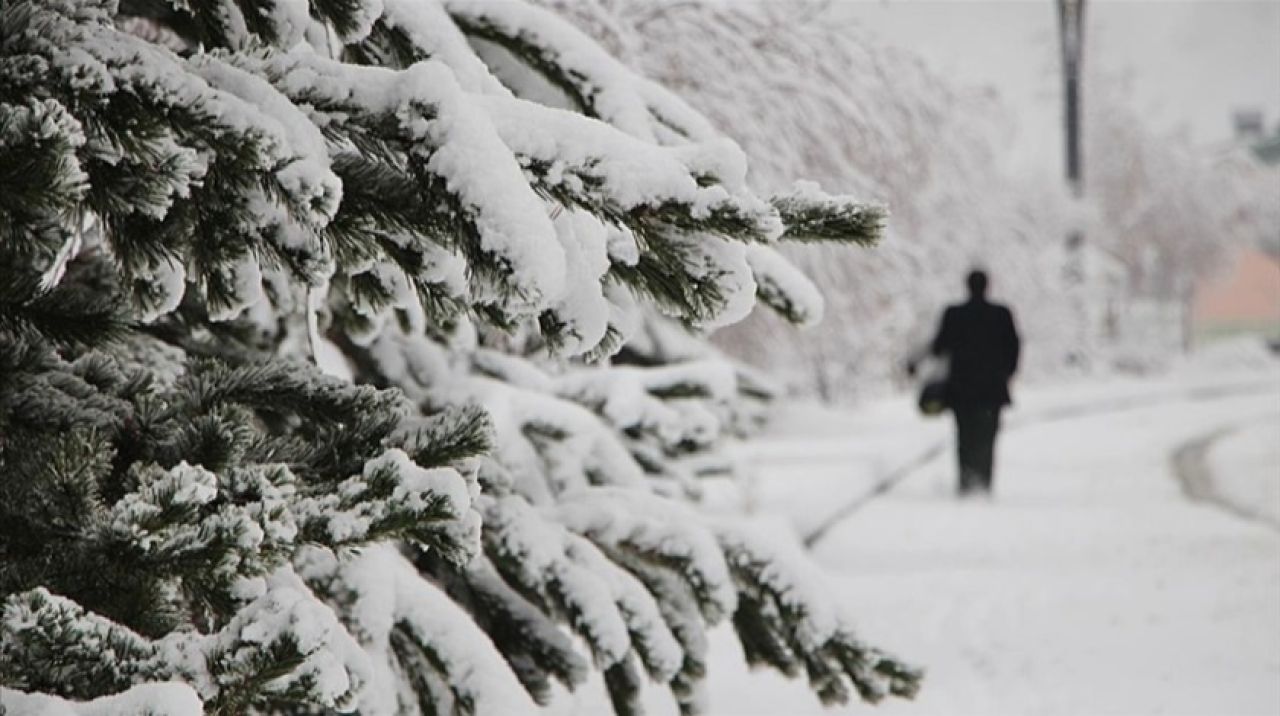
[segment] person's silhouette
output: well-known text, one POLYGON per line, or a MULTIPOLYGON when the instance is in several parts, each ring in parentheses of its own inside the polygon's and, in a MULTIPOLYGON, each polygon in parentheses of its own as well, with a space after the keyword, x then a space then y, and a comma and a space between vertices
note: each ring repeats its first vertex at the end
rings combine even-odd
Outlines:
POLYGON ((957 428, 958 488, 961 496, 976 491, 989 493, 992 488, 995 440, 1000 424, 1000 412, 1011 400, 1008 384, 1018 366, 1020 342, 1011 311, 1005 306, 989 302, 986 297, 988 277, 982 270, 974 270, 967 277, 969 301, 946 308, 930 350, 933 355, 947 358, 949 367, 944 400, 954 414, 957 428))

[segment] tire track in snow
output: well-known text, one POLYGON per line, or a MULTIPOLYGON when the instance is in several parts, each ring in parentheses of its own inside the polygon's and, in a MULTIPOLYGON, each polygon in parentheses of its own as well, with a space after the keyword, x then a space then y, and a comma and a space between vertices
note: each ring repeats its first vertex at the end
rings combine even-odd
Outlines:
POLYGON ((1273 529, 1280 530, 1280 521, 1260 511, 1255 510, 1230 499, 1217 488, 1213 478, 1213 472, 1208 463, 1208 451, 1219 441, 1246 427, 1249 422, 1242 421, 1221 427, 1185 442, 1176 448, 1170 458, 1173 473, 1179 482, 1185 495, 1191 500, 1206 503, 1227 511, 1241 518, 1261 523, 1273 529))
MULTIPOLYGON (((1131 396, 1083 404, 1044 409, 1036 414, 1005 422, 1005 430, 1016 430, 1024 427, 1144 408, 1178 402, 1199 402, 1229 399, 1243 395, 1252 395, 1263 389, 1274 389, 1275 383, 1270 380, 1258 380, 1243 383, 1203 386, 1152 395, 1131 396)), ((914 456, 875 480, 869 489, 839 508, 802 538, 805 546, 812 549, 836 527, 873 500, 883 495, 949 450, 953 443, 953 437, 932 442, 914 456)), ((1201 458, 1207 445, 1201 447, 1201 458)), ((1218 499, 1214 504, 1226 505, 1218 499)))

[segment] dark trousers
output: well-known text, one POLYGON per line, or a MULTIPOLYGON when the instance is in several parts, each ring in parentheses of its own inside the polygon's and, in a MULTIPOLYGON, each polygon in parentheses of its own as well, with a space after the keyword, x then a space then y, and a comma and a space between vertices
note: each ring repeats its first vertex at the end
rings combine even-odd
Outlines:
POLYGON ((958 490, 962 494, 978 491, 991 492, 995 441, 999 426, 1001 408, 997 406, 957 406, 953 408, 957 427, 957 450, 959 481, 958 490))

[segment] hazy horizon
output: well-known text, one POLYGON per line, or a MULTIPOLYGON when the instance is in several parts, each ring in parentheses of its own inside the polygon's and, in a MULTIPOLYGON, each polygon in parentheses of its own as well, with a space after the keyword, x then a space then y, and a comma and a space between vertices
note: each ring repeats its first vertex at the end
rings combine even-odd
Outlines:
MULTIPOLYGON (((1232 114, 1242 108, 1262 110, 1267 128, 1280 125, 1280 2, 1272 0, 1090 0, 1086 8, 1085 63, 1128 82, 1138 106, 1147 112, 1156 129, 1185 131, 1200 144, 1227 141, 1232 137, 1232 114)), ((1055 0, 842 0, 851 17, 892 43, 917 51, 937 72, 966 84, 993 87, 1018 116, 1020 126, 1012 157, 1019 163, 1055 167, 1061 165, 1060 84, 1056 5, 1055 0)))

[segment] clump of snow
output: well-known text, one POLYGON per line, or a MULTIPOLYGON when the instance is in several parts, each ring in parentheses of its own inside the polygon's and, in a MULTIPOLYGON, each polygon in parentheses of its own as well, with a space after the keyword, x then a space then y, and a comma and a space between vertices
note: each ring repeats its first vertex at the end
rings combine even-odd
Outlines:
POLYGON ((331 554, 312 560, 308 578, 323 577, 326 573, 352 592, 342 596, 351 628, 373 660, 372 684, 361 693, 357 708, 361 713, 388 714, 398 710, 396 686, 398 669, 391 642, 392 630, 402 630, 411 640, 430 650, 431 659, 427 662, 448 685, 455 698, 471 702, 477 713, 512 714, 535 713, 535 706, 489 638, 460 606, 424 578, 393 546, 383 544, 367 548, 346 561, 337 561, 331 554))
POLYGON ((499 460, 514 474, 519 489, 531 499, 537 500, 554 493, 595 483, 639 486, 644 484, 644 473, 613 430, 598 417, 582 406, 537 391, 516 388, 501 382, 484 378, 474 378, 459 396, 459 402, 474 402, 484 407, 493 420, 499 460))
MULTIPOLYGON (((367 37, 375 24, 380 18, 385 17, 386 6, 392 4, 383 0, 360 0, 352 6, 346 5, 339 6, 344 10, 351 9, 348 26, 338 35, 337 39, 345 43, 355 43, 367 37)), ((327 23, 325 27, 335 29, 332 23, 327 23)))
POLYGON ((509 95, 509 91, 497 80, 471 47, 467 39, 450 19, 439 0, 383 0, 385 9, 380 19, 390 27, 400 29, 424 55, 442 61, 452 69, 459 84, 467 92, 509 95))
POLYGON ((252 665, 262 654, 288 647, 296 650, 302 660, 295 668, 267 683, 263 689, 268 692, 285 692, 302 685, 312 702, 345 711, 369 678, 371 669, 367 655, 341 625, 333 611, 317 600, 291 569, 285 567, 269 576, 267 592, 239 612, 224 629, 209 637, 196 637, 180 632, 169 635, 158 643, 163 659, 192 678, 197 689, 208 696, 227 686, 235 685, 251 674, 252 665))
POLYGON ((138 319, 144 323, 150 323, 178 308, 185 293, 186 272, 181 262, 168 257, 163 258, 144 269, 133 272, 135 280, 143 282, 148 286, 149 305, 143 306, 138 319))
POLYGON ((590 99, 595 114, 625 132, 646 141, 673 143, 683 141, 713 139, 719 136, 705 119, 668 90, 635 74, 571 24, 545 9, 523 2, 490 3, 473 0, 446 0, 444 4, 451 15, 466 26, 483 26, 532 46, 539 52, 554 58, 555 64, 563 70, 564 79, 576 83, 576 92, 590 99))
POLYGON ((747 157, 741 148, 730 139, 722 137, 697 143, 681 144, 671 147, 668 151, 677 158, 696 176, 712 179, 734 193, 747 191, 747 157))
POLYGON ((258 110, 258 122, 286 141, 287 151, 294 157, 275 174, 289 199, 292 207, 310 212, 297 218, 316 225, 324 225, 334 217, 341 200, 341 182, 331 171, 327 144, 321 132, 302 110, 264 79, 211 55, 203 54, 192 58, 187 64, 193 74, 205 80, 212 86, 238 97, 258 110))
POLYGON ((584 369, 570 372, 556 380, 556 393, 595 410, 622 432, 638 428, 658 434, 666 444, 673 447, 686 440, 694 440, 702 445, 719 432, 719 420, 706 410, 697 408, 693 400, 663 399, 658 396, 678 393, 686 398, 725 403, 736 395, 737 381, 733 368, 725 361, 705 360, 652 368, 613 367, 602 369, 584 369))
POLYGON ((764 300, 772 305, 783 305, 789 318, 803 327, 811 327, 821 322, 825 308, 824 300, 817 286, 803 273, 772 247, 759 245, 747 246, 746 257, 759 291, 764 300))
POLYGON ((208 504, 217 496, 217 475, 199 466, 192 466, 184 461, 168 471, 153 467, 136 471, 139 488, 127 494, 112 506, 107 524, 109 529, 121 534, 129 535, 132 542, 140 549, 147 550, 158 548, 173 538, 173 532, 183 530, 185 525, 173 525, 171 521, 159 522, 162 517, 184 508, 193 508, 208 504))
POLYGON ((429 396, 428 389, 437 389, 443 385, 450 372, 449 357, 445 348, 422 335, 410 335, 397 331, 383 331, 369 348, 370 354, 378 363, 384 374, 412 400, 421 402, 429 396))
POLYGON ((712 330, 730 325, 744 319, 754 307, 757 287, 752 271, 747 260, 747 245, 710 235, 698 236, 696 242, 688 241, 690 251, 686 254, 685 269, 694 280, 714 281, 722 293, 722 305, 716 314, 700 318, 696 323, 703 329, 712 330))
POLYGON ((481 631, 464 610, 440 590, 421 578, 413 567, 401 558, 396 562, 396 615, 399 622, 421 643, 430 645, 434 653, 439 655, 442 674, 454 691, 476 704, 476 713, 512 714, 535 713, 534 705, 486 634, 481 631))
MULTIPOLYGON (((552 184, 562 184, 575 191, 587 190, 584 180, 590 179, 595 191, 624 211, 646 206, 657 207, 667 203, 686 203, 694 217, 701 218, 718 209, 734 209, 756 221, 762 234, 770 238, 780 235, 782 228, 772 207, 762 200, 746 193, 733 194, 723 185, 700 186, 698 182, 699 170, 713 163, 702 154, 684 150, 659 147, 621 132, 608 125, 569 111, 538 105, 517 99, 487 96, 476 100, 486 111, 503 141, 524 160, 536 160, 551 168, 545 179, 552 184)), ((732 167, 732 159, 717 163, 732 167)))
POLYGON ((638 652, 655 681, 669 682, 680 669, 684 658, 684 651, 664 619, 655 598, 640 580, 611 561, 590 541, 571 534, 565 546, 567 556, 588 569, 604 582, 627 629, 631 646, 638 652))
POLYGON ((245 252, 235 259, 230 264, 213 266, 211 270, 221 276, 222 283, 230 292, 229 296, 220 295, 215 303, 206 288, 206 302, 209 306, 209 319, 216 322, 236 320, 246 309, 263 300, 262 274, 257 260, 251 253, 245 252))
POLYGON ((490 538, 508 562, 518 564, 516 578, 521 584, 552 595, 570 605, 574 626, 585 634, 596 657, 604 667, 621 662, 631 650, 631 640, 627 625, 615 605, 610 585, 597 573, 573 558, 570 552, 574 544, 574 535, 566 532, 562 526, 538 513, 523 499, 517 496, 503 496, 490 501, 485 513, 490 538))
POLYGON ((818 650, 838 633, 843 623, 833 601, 828 598, 830 587, 817 565, 794 536, 784 532, 760 530, 757 526, 744 521, 721 520, 716 533, 733 568, 754 570, 765 592, 776 597, 778 605, 799 617, 794 623, 789 623, 798 642, 804 650, 818 650))
POLYGON ((621 345, 629 341, 641 331, 646 317, 644 309, 630 289, 618 283, 611 283, 606 286, 605 294, 610 303, 609 326, 616 332, 621 345))
POLYGON ((610 226, 606 228, 607 242, 607 250, 610 261, 623 266, 634 266, 639 262, 640 252, 634 233, 628 228, 624 226, 610 226))
POLYGON ((460 515, 471 508, 471 495, 468 483, 453 468, 422 468, 415 464, 401 449, 390 449, 381 456, 366 463, 363 474, 367 480, 373 472, 384 469, 394 470, 401 479, 391 495, 398 505, 407 505, 419 511, 427 506, 427 496, 442 495, 453 505, 460 515))
POLYGON ((358 543, 376 535, 375 529, 394 514, 405 512, 415 515, 428 515, 434 507, 443 507, 457 524, 452 534, 471 546, 473 553, 478 544, 480 526, 478 514, 471 509, 471 485, 455 469, 446 467, 425 469, 417 465, 401 449, 393 448, 366 463, 361 474, 348 478, 337 485, 333 492, 307 497, 296 504, 294 510, 299 520, 309 528, 321 531, 329 541, 341 544, 358 543), (374 483, 389 478, 395 483, 388 496, 374 492, 374 483))
POLYGON ((497 350, 477 348, 471 356, 471 361, 478 372, 498 379, 515 387, 545 393, 553 391, 554 378, 532 362, 497 350))
POLYGON ((558 236, 565 251, 567 273, 575 278, 551 307, 558 319, 564 323, 561 351, 566 355, 578 355, 592 348, 602 340, 608 327, 609 305, 604 295, 602 281, 611 264, 606 247, 606 229, 598 219, 584 212, 570 210, 561 212, 555 221, 558 236))

